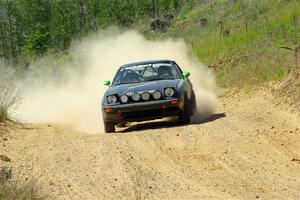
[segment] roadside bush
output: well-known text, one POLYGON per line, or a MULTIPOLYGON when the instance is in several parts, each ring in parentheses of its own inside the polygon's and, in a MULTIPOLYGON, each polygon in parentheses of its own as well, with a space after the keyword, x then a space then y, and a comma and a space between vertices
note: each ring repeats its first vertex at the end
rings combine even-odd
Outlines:
POLYGON ((2 122, 8 118, 7 113, 7 112, 1 105, 0 108, 0 122, 2 122))
POLYGON ((14 182, 8 182, 1 184, 0 185, 0 200, 39 200, 46 199, 39 193, 38 186, 32 181, 26 183, 14 182))
POLYGON ((21 101, 21 93, 16 84, 14 80, 15 73, 6 73, 6 71, 0 69, 0 118, 0 122, 2 122, 9 119, 9 114, 21 101))

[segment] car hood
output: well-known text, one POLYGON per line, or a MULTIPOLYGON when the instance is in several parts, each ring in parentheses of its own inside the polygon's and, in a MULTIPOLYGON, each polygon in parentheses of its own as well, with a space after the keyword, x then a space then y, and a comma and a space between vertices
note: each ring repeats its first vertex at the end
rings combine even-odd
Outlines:
POLYGON ((125 84, 111 87, 107 90, 106 95, 116 94, 120 95, 129 93, 130 92, 140 92, 145 91, 158 90, 162 92, 163 92, 163 89, 167 87, 172 87, 176 89, 177 91, 177 88, 181 79, 177 79, 173 80, 162 80, 145 82, 132 84, 125 84))

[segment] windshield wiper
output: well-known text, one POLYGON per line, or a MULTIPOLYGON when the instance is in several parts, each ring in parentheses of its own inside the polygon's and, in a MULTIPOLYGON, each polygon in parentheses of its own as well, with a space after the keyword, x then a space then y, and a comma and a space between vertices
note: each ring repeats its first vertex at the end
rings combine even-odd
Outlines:
POLYGON ((152 81, 165 80, 173 80, 176 78, 172 78, 170 77, 168 78, 156 78, 150 79, 143 81, 130 82, 122 83, 114 84, 114 86, 122 85, 126 84, 130 84, 139 83, 152 81))
POLYGON ((136 82, 132 82, 120 83, 114 85, 114 86, 121 85, 128 84, 141 83, 137 81, 136 82))
POLYGON ((164 80, 173 80, 176 78, 156 78, 154 79, 150 79, 144 81, 146 82, 151 81, 164 80))

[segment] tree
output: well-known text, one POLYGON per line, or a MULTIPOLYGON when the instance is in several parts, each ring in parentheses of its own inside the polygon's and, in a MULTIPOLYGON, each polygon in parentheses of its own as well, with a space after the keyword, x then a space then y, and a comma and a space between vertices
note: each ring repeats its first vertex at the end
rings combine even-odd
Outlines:
POLYGON ((179 10, 184 5, 193 0, 99 0, 7 0, 0 0, 0 57, 4 58, 13 62, 18 62, 19 58, 26 56, 30 59, 32 57, 39 56, 52 49, 57 50, 64 50, 68 48, 72 40, 84 37, 91 32, 95 32, 99 29, 111 26, 128 27, 141 20, 148 19, 155 16, 173 14, 179 10))

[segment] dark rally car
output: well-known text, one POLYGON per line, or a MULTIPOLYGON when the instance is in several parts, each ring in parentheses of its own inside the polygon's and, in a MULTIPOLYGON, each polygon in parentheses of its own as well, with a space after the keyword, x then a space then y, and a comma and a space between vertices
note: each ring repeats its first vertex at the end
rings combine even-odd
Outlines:
POLYGON ((188 123, 192 115, 196 105, 195 96, 192 85, 189 79, 190 72, 183 72, 175 62, 170 60, 157 60, 155 61, 149 61, 127 64, 120 67, 115 76, 111 85, 110 81, 105 81, 104 84, 109 87, 105 93, 102 102, 102 110, 105 129, 105 133, 110 133, 115 131, 115 125, 125 124, 126 122, 141 121, 159 119, 164 117, 177 116, 180 123, 188 123))

